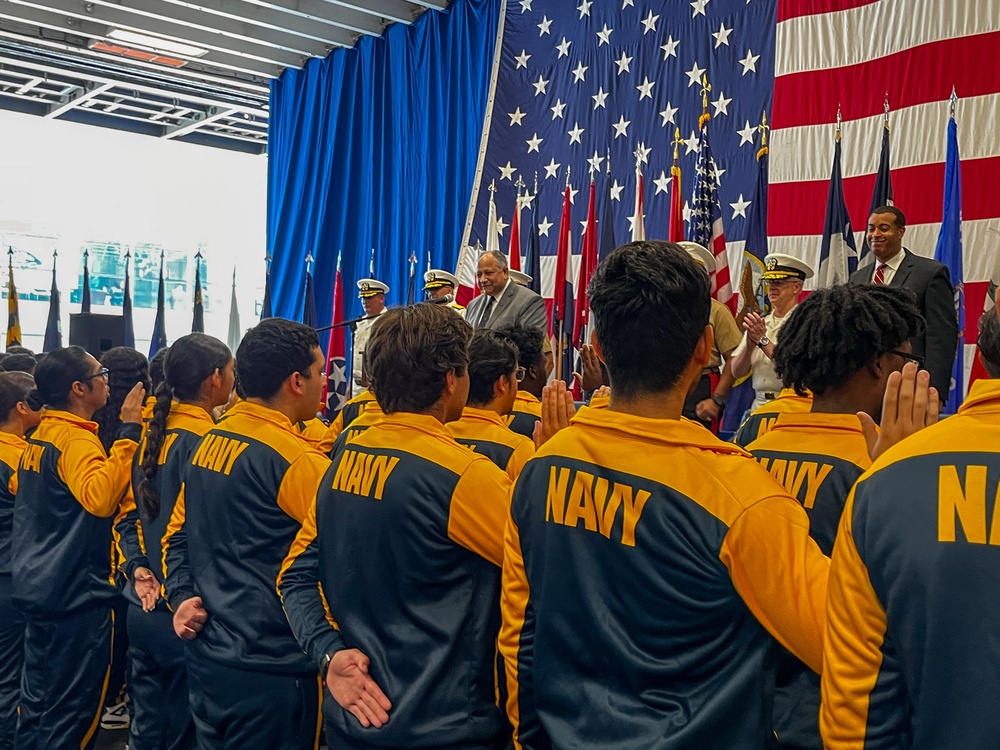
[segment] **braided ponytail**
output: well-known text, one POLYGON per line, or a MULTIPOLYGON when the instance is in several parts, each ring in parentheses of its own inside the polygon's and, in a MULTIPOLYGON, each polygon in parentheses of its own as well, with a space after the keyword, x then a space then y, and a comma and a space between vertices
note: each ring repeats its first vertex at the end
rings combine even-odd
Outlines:
POLYGON ((161 502, 159 494, 153 484, 159 465, 159 454, 165 440, 167 420, 170 412, 173 399, 173 388, 167 380, 162 380, 155 394, 156 399, 151 420, 148 425, 145 437, 145 443, 141 466, 143 477, 137 488, 136 497, 137 505, 148 519, 153 520, 159 515, 161 502))

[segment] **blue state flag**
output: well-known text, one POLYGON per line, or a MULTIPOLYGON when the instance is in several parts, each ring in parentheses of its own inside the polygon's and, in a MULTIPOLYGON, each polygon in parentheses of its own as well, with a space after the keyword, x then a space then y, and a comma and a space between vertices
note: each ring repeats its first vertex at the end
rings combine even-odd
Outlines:
POLYGON ((947 153, 945 167, 943 219, 935 250, 934 258, 947 266, 955 292, 955 302, 959 336, 955 360, 953 367, 949 393, 945 399, 944 413, 951 414, 956 412, 963 400, 964 382, 964 339, 965 317, 963 254, 961 228, 961 172, 956 121, 952 112, 947 131, 947 153))
POLYGON ((826 288, 847 282, 852 268, 852 261, 856 268, 857 260, 857 252, 853 229, 846 205, 843 186, 841 162, 841 139, 838 131, 835 147, 827 204, 819 266, 817 270, 817 288, 826 288))

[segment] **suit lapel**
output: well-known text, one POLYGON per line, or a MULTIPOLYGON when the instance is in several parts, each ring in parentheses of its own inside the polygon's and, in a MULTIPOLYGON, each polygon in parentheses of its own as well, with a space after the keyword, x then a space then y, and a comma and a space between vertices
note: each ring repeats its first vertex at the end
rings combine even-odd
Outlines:
POLYGON ((498 320, 502 312, 510 306, 516 293, 516 286, 512 281, 501 298, 496 304, 490 318, 490 322, 498 320))
POLYGON ((910 252, 904 248, 904 258, 895 274, 893 276, 889 284, 890 287, 902 287, 910 274, 912 269, 912 256, 910 252))

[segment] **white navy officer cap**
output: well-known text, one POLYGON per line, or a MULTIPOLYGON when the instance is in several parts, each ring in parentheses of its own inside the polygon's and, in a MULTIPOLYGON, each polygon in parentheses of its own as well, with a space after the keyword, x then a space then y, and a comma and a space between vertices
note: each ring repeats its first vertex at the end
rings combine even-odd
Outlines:
POLYGON ((677 244, 688 253, 691 258, 703 266, 709 274, 715 272, 717 267, 716 260, 710 251, 699 243, 688 241, 682 241, 677 244))
POLYGON ((357 284, 360 298, 368 298, 373 297, 379 294, 385 294, 389 292, 389 287, 384 283, 375 279, 369 278, 358 280, 357 284))
POLYGON ((512 280, 517 284, 523 286, 527 286, 533 281, 533 277, 521 271, 513 269, 508 269, 508 273, 511 280, 512 280))
POLYGON ((456 276, 446 271, 439 269, 431 269, 424 273, 424 291, 428 291, 450 285, 456 289, 459 285, 458 280, 456 276))
POLYGON ((795 279, 804 280, 812 277, 814 273, 810 266, 800 259, 787 254, 773 253, 766 256, 764 260, 765 270, 761 278, 766 281, 778 281, 786 279, 795 279))

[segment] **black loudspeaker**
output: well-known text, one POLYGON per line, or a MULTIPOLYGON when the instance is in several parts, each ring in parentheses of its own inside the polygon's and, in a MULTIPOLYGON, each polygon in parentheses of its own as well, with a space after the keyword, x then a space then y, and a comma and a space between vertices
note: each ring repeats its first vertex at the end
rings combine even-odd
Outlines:
POLYGON ((70 328, 69 339, 70 345, 77 345, 83 347, 98 360, 108 350, 114 347, 124 345, 125 329, 125 318, 120 315, 106 315, 87 313, 70 314, 70 328))

